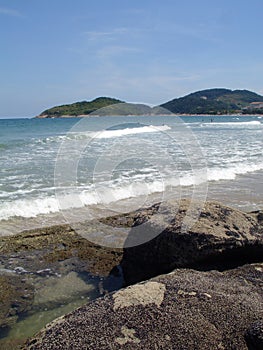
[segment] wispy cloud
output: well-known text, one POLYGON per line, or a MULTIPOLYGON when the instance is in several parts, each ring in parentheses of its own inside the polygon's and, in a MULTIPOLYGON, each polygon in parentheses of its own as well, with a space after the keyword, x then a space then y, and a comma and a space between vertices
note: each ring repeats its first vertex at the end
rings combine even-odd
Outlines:
POLYGON ((89 40, 94 40, 105 39, 109 40, 110 39, 114 39, 121 34, 127 33, 128 30, 125 28, 117 28, 107 31, 86 31, 82 33, 87 36, 89 40))
POLYGON ((0 7, 0 15, 5 15, 15 17, 23 17, 22 13, 19 12, 19 11, 8 8, 0 7))

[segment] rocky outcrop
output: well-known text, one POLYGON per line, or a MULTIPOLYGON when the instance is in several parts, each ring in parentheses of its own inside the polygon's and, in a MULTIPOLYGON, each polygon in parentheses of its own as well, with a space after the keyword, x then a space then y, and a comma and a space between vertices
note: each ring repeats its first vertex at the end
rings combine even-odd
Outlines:
POLYGON ((0 237, 0 263, 7 268, 15 268, 18 264, 24 269, 33 272, 53 267, 55 271, 59 262, 71 259, 75 259, 74 264, 83 270, 87 271, 95 275, 103 276, 107 276, 114 267, 119 264, 122 257, 122 251, 117 249, 109 249, 94 244, 88 241, 78 234, 68 225, 58 225, 52 227, 30 230, 14 236, 0 237))
POLYGON ((157 204, 153 207, 124 215, 108 218, 103 221, 109 225, 135 227, 144 223, 144 228, 138 231, 138 235, 149 234, 154 230, 158 232, 158 226, 161 233, 153 238, 149 235, 149 239, 146 243, 132 247, 132 243, 141 240, 132 229, 126 240, 126 245, 131 247, 125 248, 121 264, 126 284, 134 283, 180 267, 192 267, 202 270, 216 269, 221 270, 232 268, 250 262, 262 261, 263 251, 262 229, 260 213, 251 215, 223 205, 217 202, 207 202, 204 207, 200 209, 200 217, 187 232, 181 229, 190 205, 190 200, 182 200, 179 204, 175 202, 169 202, 162 205, 161 215, 156 215, 158 208, 157 204))
POLYGON ((50 324, 39 334, 28 342, 24 349, 32 350, 87 349, 94 350, 113 349, 134 349, 221 350, 234 350, 262 349, 263 289, 263 264, 253 264, 224 272, 213 271, 203 272, 187 269, 179 269, 169 274, 160 276, 145 282, 131 286, 99 299, 50 324))
POLYGON ((204 208, 200 208, 200 217, 188 231, 182 231, 182 225, 190 204, 190 200, 181 200, 180 204, 176 202, 168 202, 162 205, 161 213, 159 210, 160 204, 133 212, 82 224, 77 232, 68 225, 54 226, 49 228, 32 230, 15 236, 0 238, 0 264, 7 269, 16 269, 19 265, 22 269, 38 274, 43 270, 43 274, 50 268, 53 272, 61 274, 61 263, 67 260, 67 267, 63 266, 63 273, 71 273, 73 264, 78 271, 85 271, 97 276, 107 276, 115 271, 120 264, 122 268, 126 284, 134 283, 167 272, 179 267, 192 267, 200 269, 210 269, 214 268, 222 270, 251 262, 261 261, 263 252, 261 212, 247 214, 216 202, 207 202, 204 208), (113 239, 116 231, 121 235, 122 228, 129 229, 125 244, 128 248, 120 249, 100 246, 87 239, 93 235, 103 236, 103 229, 107 230, 105 236, 109 237, 111 231, 113 239), (134 241, 136 243, 140 241, 136 236, 141 235, 148 238, 144 244, 132 246, 134 241), (134 231, 135 227, 143 227, 138 232, 134 231), (157 235, 152 237, 153 231, 161 232, 157 235))
MULTIPOLYGON (((190 346, 182 349, 197 349, 196 344, 202 344, 201 349, 231 349, 228 344, 234 349, 246 349, 244 344, 259 344, 261 340, 260 325, 260 312, 262 297, 259 286, 262 282, 262 265, 258 264, 224 273, 214 271, 203 272, 214 269, 222 271, 249 263, 262 262, 263 250, 262 231, 262 212, 244 213, 216 202, 207 202, 204 207, 196 206, 199 216, 198 220, 186 230, 184 229, 185 219, 191 205, 189 199, 179 202, 170 202, 159 204, 130 213, 77 224, 73 228, 68 225, 64 225, 28 231, 16 236, 0 238, 0 263, 3 270, 8 271, 34 286, 34 297, 33 308, 55 308, 81 297, 94 298, 122 287, 123 277, 127 286, 181 268, 186 268, 190 270, 177 270, 171 274, 128 288, 90 304, 69 316, 70 330, 64 324, 67 317, 63 318, 61 332, 57 322, 54 326, 64 345, 73 344, 71 348, 78 349, 72 334, 76 334, 76 342, 90 349, 108 349, 105 344, 113 344, 111 348, 133 349, 134 344, 139 348, 151 349, 154 344, 160 349, 179 349, 173 345, 187 340, 190 346), (121 241, 126 236, 124 248, 104 247, 91 242, 94 237, 114 243, 115 236, 121 241), (88 328, 89 344, 81 327, 82 321, 88 328), (224 297, 228 306, 229 314, 226 307, 220 315, 224 297), (87 280, 91 275, 97 282, 89 286, 87 280), (84 338, 78 334, 78 321, 83 333, 84 338), (133 324, 138 321, 145 327, 139 328, 133 324), (206 308, 211 311, 212 318, 205 312, 206 308), (159 328, 154 330, 152 323, 156 323, 159 328), (136 245, 143 238, 145 243, 136 245), (172 323, 176 325, 178 332, 174 330, 172 323), (240 306, 244 300, 245 310, 240 306), (128 323, 126 316, 134 321, 128 323), (221 328, 220 323, 225 323, 225 328, 221 328), (102 343, 98 342, 97 336, 102 339, 102 343), (232 323, 237 327, 237 331, 232 327, 232 323), (97 316, 97 308, 101 311, 97 316), (64 340, 63 331, 67 335, 64 340), (107 308, 111 311, 106 315, 107 308), (241 319, 238 313, 243 313, 241 319), (234 340, 230 344, 231 336, 234 340)), ((41 336, 43 340, 32 340, 29 344, 34 347, 39 341, 43 349, 56 349, 52 325, 41 336)), ((18 307, 17 314, 21 313, 18 307)))

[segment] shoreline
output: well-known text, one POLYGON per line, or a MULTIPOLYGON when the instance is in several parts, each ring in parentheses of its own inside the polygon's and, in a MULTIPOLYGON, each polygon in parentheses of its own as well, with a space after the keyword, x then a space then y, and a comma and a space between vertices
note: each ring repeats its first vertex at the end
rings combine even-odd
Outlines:
MULTIPOLYGON (((0 221, 0 236, 6 236, 13 235, 26 230, 49 227, 55 225, 63 225, 71 222, 66 219, 69 218, 73 223, 102 218, 124 212, 128 212, 134 209, 153 205, 158 202, 162 201, 162 193, 155 192, 144 196, 140 196, 123 199, 112 203, 106 204, 101 203, 74 209, 74 208, 64 212, 56 212, 48 214, 40 214, 35 217, 26 218, 22 217, 14 217, 0 221)), ((208 190, 206 200, 214 200, 246 212, 263 209, 263 170, 236 176, 234 180, 226 180, 212 181, 208 182, 208 190)), ((168 199, 177 199, 191 197, 193 192, 193 186, 171 188, 171 191, 167 190, 169 197, 168 199)))
POLYGON ((79 118, 98 117, 138 117, 138 116, 142 117, 146 116, 155 117, 161 117, 165 116, 176 117, 225 117, 223 116, 229 117, 233 116, 234 117, 263 117, 263 114, 237 114, 239 113, 232 114, 175 114, 173 113, 167 114, 163 113, 165 114, 146 114, 138 115, 134 114, 128 115, 98 115, 94 114, 80 115, 74 116, 76 115, 63 115, 59 116, 51 115, 52 116, 44 115, 43 116, 39 115, 31 118, 29 119, 49 119, 70 118, 79 118))
MULTIPOLYGON (((11 349, 16 349, 14 343, 21 344, 55 318, 66 314, 73 315, 77 307, 97 304, 101 300, 105 300, 116 291, 139 282, 146 283, 151 278, 159 275, 170 276, 172 271, 205 271, 209 269, 221 271, 248 263, 254 263, 262 257, 263 241, 261 244, 259 227, 263 212, 248 215, 243 212, 213 201, 206 202, 198 220, 189 233, 180 232, 180 226, 191 200, 182 200, 179 206, 174 202, 167 202, 163 213, 155 219, 152 228, 162 224, 163 217, 173 215, 174 219, 161 234, 151 239, 147 239, 146 244, 139 246, 133 245, 129 248, 117 248, 98 246, 80 235, 68 225, 60 225, 42 229, 31 230, 15 236, 1 237, 0 251, 1 273, 0 290, 15 287, 16 294, 5 294, 6 302, 12 308, 14 297, 19 309, 9 314, 13 317, 1 318, 2 324, 6 323, 12 328, 8 337, 1 333, 0 345, 11 344, 11 349), (26 317, 19 319, 20 310, 26 313, 26 317), (222 260, 217 256, 222 254, 222 260), (209 260, 213 255, 215 260, 209 260), (233 261, 233 255, 237 260, 233 261), (245 260, 243 260, 243 249, 245 260)), ((147 209, 98 220, 108 226, 114 236, 114 229, 132 228, 155 215, 159 207, 153 206, 147 209)), ((95 232, 99 233, 97 223, 85 223, 89 233, 92 225, 95 232)), ((129 232, 126 241, 133 238, 129 232)), ((197 272, 202 279, 203 272, 197 272)), ((194 283, 192 287, 196 291, 194 283)))

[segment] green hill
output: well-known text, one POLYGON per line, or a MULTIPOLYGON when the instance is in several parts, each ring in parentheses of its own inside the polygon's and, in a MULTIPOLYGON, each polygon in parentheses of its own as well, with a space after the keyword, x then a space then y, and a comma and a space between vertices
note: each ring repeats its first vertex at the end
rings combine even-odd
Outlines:
POLYGON ((90 102, 85 101, 76 103, 58 106, 48 109, 43 112, 35 118, 49 118, 71 116, 87 116, 91 114, 93 115, 106 116, 117 116, 140 115, 156 115, 167 114, 168 111, 159 106, 152 108, 145 104, 127 103, 121 101, 117 99, 104 97, 100 97, 90 102))
POLYGON ((152 114, 152 108, 148 106, 143 104, 127 103, 120 103, 118 104, 113 104, 100 109, 98 113, 101 116, 119 116, 138 115, 148 115, 152 114))
POLYGON ((46 118, 68 116, 87 116, 92 113, 102 115, 161 115, 169 113, 180 114, 209 114, 218 115, 242 113, 245 114, 263 114, 263 97, 253 92, 246 90, 234 90, 218 88, 199 91, 192 93, 186 96, 174 99, 159 106, 152 108, 146 105, 141 104, 125 103, 118 99, 106 97, 99 97, 91 101, 85 101, 53 107, 42 112, 37 118, 46 118))
POLYGON ((99 97, 89 102, 87 101, 78 102, 71 104, 69 104, 58 106, 53 107, 42 112, 38 117, 43 118, 57 117, 66 116, 71 116, 88 115, 93 112, 104 107, 106 107, 115 104, 122 103, 123 101, 117 99, 106 97, 99 97))
POLYGON ((251 113, 260 112, 262 107, 258 108, 255 104, 251 105, 254 102, 263 102, 263 97, 253 92, 246 90, 233 90, 217 88, 215 89, 211 89, 195 92, 183 97, 174 99, 160 106, 163 107, 176 114, 218 114, 251 113))

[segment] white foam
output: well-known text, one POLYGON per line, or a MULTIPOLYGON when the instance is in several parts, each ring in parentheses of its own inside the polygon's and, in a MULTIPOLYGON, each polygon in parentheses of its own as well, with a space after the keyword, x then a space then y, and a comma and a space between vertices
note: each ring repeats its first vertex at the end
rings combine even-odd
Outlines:
POLYGON ((207 125, 211 126, 216 125, 222 125, 237 126, 241 126, 245 125, 249 126, 256 125, 261 125, 261 122, 259 121, 249 121, 245 122, 215 122, 203 123, 202 125, 208 126, 207 125))
POLYGON ((162 181, 155 180, 149 183, 143 182, 136 182, 124 185, 123 186, 119 185, 109 187, 109 186, 102 187, 92 191, 86 190, 82 191, 79 197, 83 205, 89 205, 100 204, 102 203, 107 204, 121 200, 130 198, 134 198, 140 196, 146 196, 152 193, 158 193, 164 191, 164 185, 162 181))
POLYGON ((67 193, 60 196, 58 200, 55 196, 36 198, 32 198, 16 200, 0 204, 0 220, 5 220, 9 218, 17 216, 26 218, 35 217, 41 214, 49 214, 59 212, 61 209, 66 210, 73 208, 82 208, 86 206, 102 204, 107 204, 121 200, 158 193, 162 193, 167 188, 180 186, 185 187, 194 185, 198 185, 206 181, 234 180, 237 175, 263 170, 263 163, 255 164, 249 164, 239 163, 234 166, 225 168, 210 168, 207 172, 207 179, 191 172, 182 173, 175 176, 169 176, 149 181, 149 177, 138 180, 130 178, 130 182, 120 182, 114 185, 112 182, 98 184, 97 188, 93 185, 84 188, 78 187, 72 189, 72 193, 69 193, 69 188, 66 189, 67 193))
POLYGON ((236 165, 228 168, 220 168, 208 169, 208 181, 230 180, 231 180, 235 179, 237 175, 240 175, 252 172, 263 170, 263 165, 262 163, 258 164, 248 164, 240 163, 236 165))
POLYGON ((105 139, 121 137, 123 136, 130 135, 146 133, 152 133, 166 131, 172 129, 167 125, 158 126, 148 125, 150 126, 145 126, 133 128, 129 128, 113 130, 105 130, 94 132, 69 132, 65 135, 62 135, 54 137, 46 138, 44 142, 48 142, 57 140, 59 141, 77 139, 105 139))
POLYGON ((59 211, 59 207, 57 199, 54 197, 46 197, 48 198, 25 199, 16 200, 11 202, 6 202, 0 205, 0 220, 5 220, 11 217, 16 217, 16 216, 28 218, 35 217, 40 214, 47 214, 54 213, 59 211))
POLYGON ((105 130, 101 132, 95 133, 92 136, 95 138, 101 139, 108 138, 119 137, 127 135, 137 134, 146 133, 150 133, 164 131, 172 129, 170 127, 166 125, 161 126, 157 126, 149 125, 151 126, 146 126, 135 128, 130 128, 115 130, 105 130))

